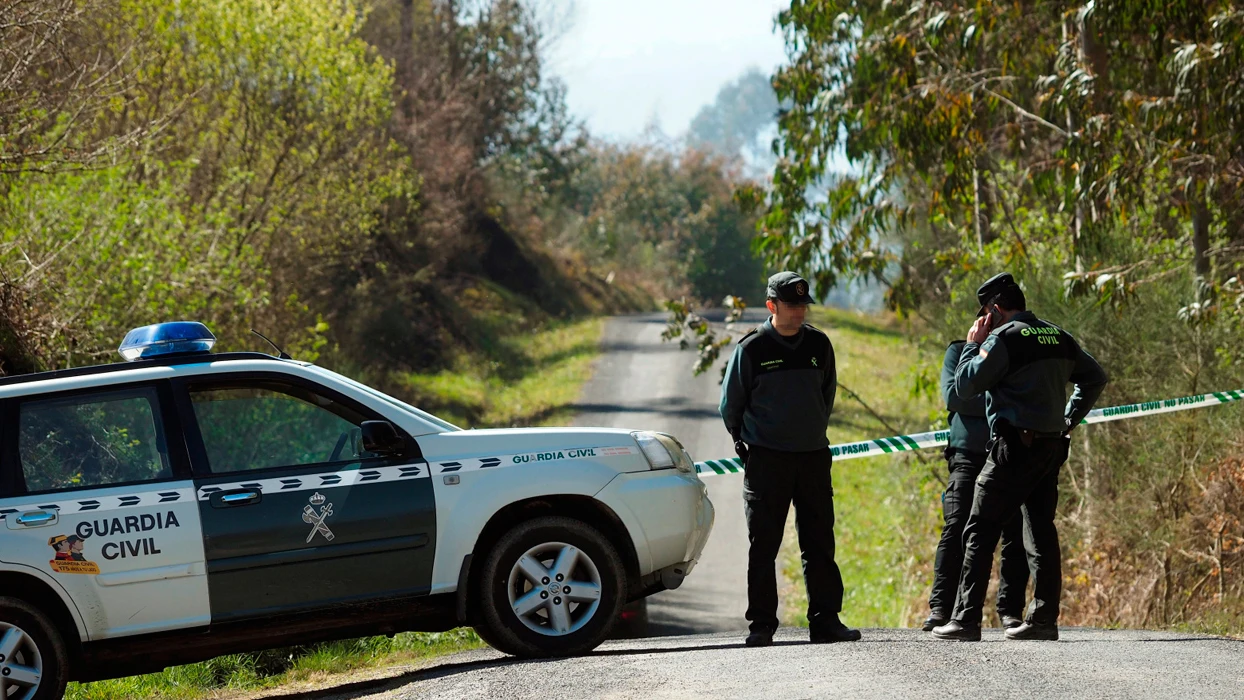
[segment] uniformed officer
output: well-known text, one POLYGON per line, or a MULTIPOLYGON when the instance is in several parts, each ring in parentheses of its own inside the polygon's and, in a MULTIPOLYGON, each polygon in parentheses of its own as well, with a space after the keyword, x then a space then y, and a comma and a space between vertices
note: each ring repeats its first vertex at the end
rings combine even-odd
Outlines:
POLYGON ((987 461, 978 478, 972 508, 964 530, 965 555, 956 607, 950 622, 932 630, 938 639, 977 641, 993 552, 1003 526, 1018 510, 1023 513, 1027 548, 1034 579, 1034 602, 1025 623, 1004 633, 1008 639, 1056 640, 1061 588, 1061 554, 1054 520, 1058 497, 1058 473, 1068 454, 1069 434, 1090 411, 1108 381, 1103 368, 1065 331, 1027 311, 1024 295, 1009 273, 1002 273, 985 282, 976 293, 982 309, 968 334, 956 372, 956 390, 963 396, 986 393, 986 413, 992 434, 987 461), (1070 400, 1066 400, 1066 383, 1076 384, 1070 400))
POLYGON ((818 643, 859 640, 860 632, 847 628, 839 619, 843 596, 843 581, 835 559, 832 463, 826 432, 836 393, 836 369, 833 348, 826 334, 804 322, 808 304, 813 303, 806 280, 791 272, 782 272, 769 277, 766 304, 771 317, 739 342, 728 364, 719 409, 745 467, 744 488, 745 515, 749 533, 748 590, 749 646, 769 646, 778 626, 775 563, 781 545, 786 518, 793 500, 809 604, 808 615, 811 642, 818 643))
MULTIPOLYGON (((934 562, 934 577, 930 600, 930 614, 922 629, 928 631, 949 621, 955 601, 963 560, 963 530, 973 499, 977 478, 986 461, 986 447, 989 437, 989 428, 985 415, 985 397, 980 394, 966 398, 960 397, 955 388, 955 374, 965 341, 957 340, 950 344, 945 354, 941 377, 942 395, 947 407, 950 428, 947 448, 944 452, 949 471, 949 481, 942 498, 944 523, 934 562)), ((997 594, 997 610, 1004 628, 1013 628, 1021 625, 1029 571, 1023 541, 1023 520, 1017 514, 1003 526, 1001 536, 1000 583, 997 594)))
POLYGON ((47 544, 55 550, 54 561, 71 561, 73 558, 71 550, 72 543, 67 536, 62 534, 50 537, 47 544))

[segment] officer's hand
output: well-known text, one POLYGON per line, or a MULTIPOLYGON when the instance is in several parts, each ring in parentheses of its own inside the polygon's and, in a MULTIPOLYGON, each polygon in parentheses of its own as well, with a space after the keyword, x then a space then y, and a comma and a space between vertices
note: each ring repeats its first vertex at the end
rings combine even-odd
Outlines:
POLYGON ((980 344, 989 336, 992 317, 992 313, 990 312, 984 316, 977 318, 968 333, 966 339, 968 343, 980 344))
POLYGON ((734 444, 734 448, 741 461, 746 464, 749 452, 747 445, 741 440, 735 440, 734 444))

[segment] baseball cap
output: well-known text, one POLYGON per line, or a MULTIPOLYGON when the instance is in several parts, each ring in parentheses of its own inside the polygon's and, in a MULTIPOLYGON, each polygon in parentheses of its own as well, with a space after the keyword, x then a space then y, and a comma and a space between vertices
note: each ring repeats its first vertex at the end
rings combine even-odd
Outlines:
POLYGON ((811 304, 816 302, 809 294, 809 283, 794 272, 784 271, 773 275, 768 279, 767 290, 767 298, 774 299, 793 304, 811 304))
POLYGON ((976 294, 980 307, 976 317, 984 316, 986 311, 986 304, 996 295, 1005 291, 1017 295, 1019 300, 1024 300, 1024 294, 1009 272, 1003 272, 992 277, 979 287, 976 294))

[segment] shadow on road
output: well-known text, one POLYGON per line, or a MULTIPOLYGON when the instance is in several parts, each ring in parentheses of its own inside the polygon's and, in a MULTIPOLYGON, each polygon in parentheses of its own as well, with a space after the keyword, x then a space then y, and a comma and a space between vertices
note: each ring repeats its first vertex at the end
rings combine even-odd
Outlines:
MULTIPOLYGON (((337 686, 331 689, 302 693, 297 697, 321 700, 350 700, 401 688, 414 682, 444 678, 463 673, 520 664, 529 665, 539 665, 564 661, 558 658, 544 659, 521 659, 508 657, 499 659, 489 659, 442 664, 431 668, 414 670, 393 677, 365 681, 337 686)), ((711 651, 745 647, 742 641, 717 644, 705 644, 693 646, 678 646, 651 648, 597 650, 588 656, 622 656, 711 651)), ((802 641, 775 641, 773 647, 794 646, 807 643, 802 641)))
POLYGON ((682 352, 677 342, 663 343, 659 345, 644 345, 635 343, 618 341, 600 343, 601 352, 608 353, 614 352, 619 353, 641 353, 645 354, 666 353, 673 353, 682 352))
POLYGON ((617 413, 649 413, 670 416, 693 418, 700 418, 721 419, 718 410, 707 408, 671 408, 672 405, 676 405, 682 401, 675 399, 667 399, 658 404, 648 404, 626 405, 615 404, 581 403, 573 404, 572 408, 580 413, 587 414, 600 413, 604 414, 617 413))

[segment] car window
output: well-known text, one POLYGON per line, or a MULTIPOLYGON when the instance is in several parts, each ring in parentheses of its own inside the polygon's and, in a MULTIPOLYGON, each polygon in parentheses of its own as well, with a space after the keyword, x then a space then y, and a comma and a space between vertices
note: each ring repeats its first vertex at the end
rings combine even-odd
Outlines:
POLYGON ((308 369, 343 382, 402 410, 412 414, 440 429, 445 432, 461 432, 462 428, 404 402, 348 377, 327 369, 313 365, 307 365, 308 369))
POLYGON ((78 487, 82 488, 171 478, 172 474, 158 408, 158 400, 153 387, 133 390, 79 395, 70 398, 23 402, 19 411, 18 449, 27 491, 34 492, 78 487))
POLYGON ((368 418, 353 409, 330 398, 302 387, 274 382, 257 382, 244 385, 190 386, 191 401, 200 430, 210 470, 214 473, 249 471, 268 468, 354 461, 375 456, 362 450, 360 424, 368 418))

